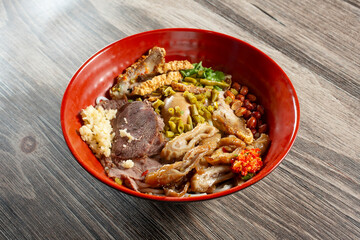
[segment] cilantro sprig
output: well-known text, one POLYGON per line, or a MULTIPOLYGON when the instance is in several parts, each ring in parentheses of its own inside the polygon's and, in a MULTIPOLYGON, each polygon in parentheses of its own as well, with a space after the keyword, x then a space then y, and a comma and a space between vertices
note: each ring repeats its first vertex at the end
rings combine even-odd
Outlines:
POLYGON ((180 71, 183 77, 193 77, 206 79, 208 80, 220 82, 224 80, 225 79, 225 75, 223 72, 219 71, 214 71, 213 69, 204 67, 202 66, 202 62, 198 62, 200 63, 195 63, 193 64, 194 68, 192 69, 182 70, 180 71))

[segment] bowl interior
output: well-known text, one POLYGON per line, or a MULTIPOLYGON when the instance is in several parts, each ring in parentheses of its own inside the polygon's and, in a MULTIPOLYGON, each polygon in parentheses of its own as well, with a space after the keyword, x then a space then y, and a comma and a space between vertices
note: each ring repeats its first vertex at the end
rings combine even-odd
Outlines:
POLYGON ((282 160, 290 149, 295 139, 299 123, 299 103, 294 89, 289 79, 280 67, 266 55, 254 47, 238 39, 222 34, 205 30, 191 29, 163 29, 138 34, 120 40, 103 49, 97 53, 81 66, 70 82, 65 92, 61 108, 61 120, 64 137, 71 151, 79 163, 88 171, 98 179, 110 186, 132 195, 144 198, 167 201, 192 201, 209 199, 229 194, 244 188, 258 181, 272 171, 282 160), (248 86, 250 91, 258 97, 258 101, 265 107, 266 120, 269 126, 269 135, 272 142, 264 161, 264 167, 257 175, 242 185, 222 192, 196 197, 174 198, 150 195, 139 193, 117 184, 106 176, 100 163, 92 153, 86 143, 82 141, 78 133, 81 123, 79 115, 80 110, 94 104, 97 96, 108 96, 108 89, 115 83, 114 78, 134 62, 143 54, 155 45, 166 49, 166 61, 187 59, 192 63, 202 61, 204 66, 219 70, 232 75, 232 80, 248 86))

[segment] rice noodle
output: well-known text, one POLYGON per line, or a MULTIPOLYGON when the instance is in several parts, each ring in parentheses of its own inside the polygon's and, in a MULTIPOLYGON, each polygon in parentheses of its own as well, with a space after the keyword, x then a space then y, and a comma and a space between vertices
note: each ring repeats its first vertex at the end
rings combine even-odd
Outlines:
POLYGON ((95 104, 99 104, 101 101, 105 101, 109 100, 109 99, 103 96, 98 96, 100 97, 97 97, 95 102, 97 103, 95 104))
POLYGON ((226 184, 222 186, 215 189, 213 193, 215 193, 227 190, 233 187, 232 186, 231 184, 226 184))
POLYGON ((146 188, 139 189, 139 192, 146 193, 150 194, 148 193, 150 193, 158 195, 162 195, 164 194, 164 190, 163 189, 147 188, 146 188))
POLYGON ((194 197, 207 195, 207 193, 200 193, 190 194, 188 193, 183 196, 185 197, 194 197))

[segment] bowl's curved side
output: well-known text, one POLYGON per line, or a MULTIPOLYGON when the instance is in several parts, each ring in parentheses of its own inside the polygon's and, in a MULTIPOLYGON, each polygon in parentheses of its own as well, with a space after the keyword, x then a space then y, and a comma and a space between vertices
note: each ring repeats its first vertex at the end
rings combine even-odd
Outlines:
POLYGON ((70 150, 80 164, 90 173, 98 179, 108 185, 131 195, 148 199, 164 201, 195 201, 215 198, 229 194, 245 188, 258 181, 270 173, 284 158, 294 142, 299 126, 300 111, 299 104, 295 90, 289 79, 281 68, 269 57, 258 49, 243 41, 227 35, 205 30, 176 28, 178 29, 163 29, 146 32, 127 37, 112 44, 101 50, 82 65, 72 78, 65 92, 61 106, 61 123, 64 137, 70 150), (86 144, 81 139, 77 131, 81 125, 81 121, 79 117, 79 112, 88 105, 92 105, 97 97, 106 95, 107 90, 114 84, 114 78, 144 53, 154 46, 160 46, 165 48, 167 52, 167 61, 172 60, 187 59, 193 62, 203 61, 203 66, 216 66, 216 70, 221 70, 232 75, 234 80, 247 85, 257 95, 267 111, 267 120, 270 126, 270 136, 272 140, 272 144, 264 161, 266 166, 253 178, 241 185, 222 192, 202 196, 179 198, 157 196, 139 193, 117 184, 105 175, 103 168, 86 144))

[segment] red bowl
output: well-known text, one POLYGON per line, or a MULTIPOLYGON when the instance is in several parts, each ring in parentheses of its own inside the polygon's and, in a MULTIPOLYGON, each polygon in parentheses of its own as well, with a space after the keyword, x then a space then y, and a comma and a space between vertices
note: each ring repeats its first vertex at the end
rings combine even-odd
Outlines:
POLYGON ((227 35, 206 30, 177 28, 179 29, 163 29, 145 32, 124 38, 102 49, 84 63, 72 78, 64 94, 61 107, 61 123, 64 136, 69 148, 79 163, 91 174, 104 183, 125 193, 142 198, 163 201, 194 201, 211 199, 230 194, 250 186, 263 178, 276 168, 289 151, 294 142, 298 130, 300 114, 299 103, 293 85, 282 69, 269 57, 258 49, 243 41, 227 35), (114 83, 114 78, 134 62, 143 54, 155 45, 166 49, 166 61, 186 59, 192 62, 202 61, 204 66, 219 70, 232 75, 234 81, 247 85, 252 93, 256 95, 259 102, 264 106, 269 127, 269 135, 272 141, 269 149, 264 160, 264 166, 258 174, 241 185, 221 192, 200 196, 179 198, 150 195, 137 192, 117 184, 105 174, 102 166, 93 154, 85 142, 79 137, 78 130, 81 126, 79 115, 80 110, 94 104, 97 96, 106 96, 108 90, 114 83))

